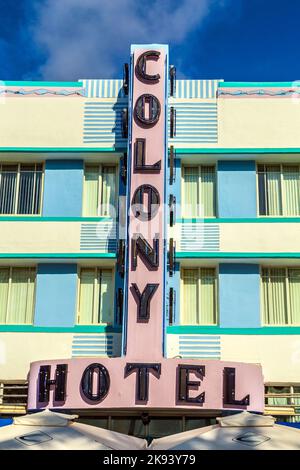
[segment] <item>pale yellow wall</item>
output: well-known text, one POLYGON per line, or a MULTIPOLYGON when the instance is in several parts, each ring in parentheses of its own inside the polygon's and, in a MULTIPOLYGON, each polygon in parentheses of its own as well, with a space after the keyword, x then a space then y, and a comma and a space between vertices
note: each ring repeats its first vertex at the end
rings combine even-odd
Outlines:
MULTIPOLYGON (((0 335, 0 380, 26 380, 29 369, 30 363, 39 360, 43 360, 48 361, 52 359, 70 359, 72 356, 72 343, 73 339, 80 340, 82 335, 77 333, 18 333, 2 332, 0 335)), ((111 334, 108 335, 113 338, 113 354, 118 356, 120 349, 121 333, 111 334)), ((84 357, 89 357, 85 351, 82 355, 84 357)), ((85 338, 89 336, 89 333, 83 333, 85 338)), ((95 333, 90 334, 93 341, 95 333)), ((99 338, 107 335, 99 334, 99 338)))
POLYGON ((263 147, 300 147, 300 99, 294 100, 291 98, 264 98, 223 99, 221 97, 218 101, 218 113, 219 139, 218 146, 223 147, 250 147, 254 148, 263 147))
POLYGON ((220 225, 220 251, 237 252, 299 252, 300 228, 300 224, 296 223, 224 223, 220 225))
POLYGON ((1 123, 0 138, 0 147, 82 147, 84 99, 80 98, 52 98, 48 97, 38 98, 36 97, 32 98, 28 97, 24 98, 19 97, 17 98, 7 98, 0 105, 0 119, 1 123))
MULTIPOLYGON (((219 148, 260 148, 300 147, 300 101, 289 98, 258 98, 226 99, 220 98, 217 100, 218 106, 218 144, 212 144, 187 143, 179 144, 173 143, 178 148, 219 148)), ((98 143, 83 144, 83 126, 84 104, 87 98, 53 97, 16 97, 3 99, 0 104, 0 118, 1 122, 0 139, 0 147, 110 147, 112 143, 98 143)), ((100 98, 88 98, 89 102, 100 102, 100 98)), ((114 103, 115 99, 104 98, 114 103)), ((187 100, 191 102, 196 100, 187 100)))
MULTIPOLYGON (((1 222, 0 239, 0 253, 80 253, 80 238, 81 222, 17 222, 5 222, 1 222)), ((99 253, 99 250, 85 250, 84 252, 92 253, 95 252, 99 253)))
POLYGON ((0 380, 26 379, 29 369, 30 363, 37 360, 64 359, 71 357, 71 353, 73 333, 59 333, 55 334, 47 333, 0 333, 0 380))
MULTIPOLYGON (((262 366, 265 383, 270 382, 285 382, 300 383, 300 335, 221 335, 221 355, 220 359, 226 361, 236 361, 240 362, 261 364, 262 366)), ((169 358, 174 357, 179 354, 179 335, 168 334, 167 337, 167 353, 169 358)), ((201 334, 201 339, 206 335, 201 334)))
POLYGON ((241 335, 223 335, 221 338, 221 360, 228 360, 258 363, 262 365, 265 383, 270 382, 289 382, 300 383, 300 336, 298 335, 241 335))
MULTIPOLYGON (((299 252, 300 228, 300 223, 289 223, 280 222, 272 223, 268 222, 266 217, 266 222, 250 223, 219 223, 220 234, 219 235, 220 239, 219 252, 241 252, 266 253, 283 252, 281 253, 299 252)), ((176 223, 174 227, 168 229, 169 236, 173 236, 176 242, 176 251, 182 251, 180 242, 181 240, 181 223, 176 223)), ((198 251, 193 249, 194 240, 190 240, 189 251, 198 251)), ((200 239, 196 238, 195 241, 199 246, 200 239)), ((196 223, 193 223, 194 227, 196 227, 196 223)))

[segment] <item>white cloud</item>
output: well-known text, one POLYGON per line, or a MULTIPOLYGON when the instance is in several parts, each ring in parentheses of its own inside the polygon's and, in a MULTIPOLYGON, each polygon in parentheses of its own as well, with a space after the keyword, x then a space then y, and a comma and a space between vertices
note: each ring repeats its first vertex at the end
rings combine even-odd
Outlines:
POLYGON ((37 17, 32 30, 32 36, 37 46, 46 52, 46 60, 39 70, 42 77, 47 80, 76 80, 82 78, 101 78, 120 77, 122 72, 122 63, 128 61, 130 44, 139 43, 168 43, 173 45, 180 44, 194 28, 199 26, 210 10, 210 6, 217 3, 222 6, 223 0, 154 0, 150 1, 142 0, 45 0, 36 4, 37 17))

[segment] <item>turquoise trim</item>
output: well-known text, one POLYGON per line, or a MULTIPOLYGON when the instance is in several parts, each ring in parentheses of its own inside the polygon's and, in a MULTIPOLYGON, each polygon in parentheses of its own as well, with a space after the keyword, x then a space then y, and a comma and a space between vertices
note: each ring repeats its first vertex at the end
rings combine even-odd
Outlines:
POLYGON ((126 150, 126 147, 118 147, 120 148, 110 147, 106 148, 106 147, 77 147, 71 148, 73 147, 0 147, 0 152, 92 152, 115 153, 119 153, 126 150))
POLYGON ((286 259, 295 258, 300 258, 300 252, 294 253, 288 252, 284 253, 272 252, 268 253, 262 252, 263 253, 247 252, 176 252, 176 259, 199 258, 231 258, 235 259, 240 258, 282 258, 286 259))
POLYGON ((34 87, 32 86, 45 87, 72 87, 83 88, 83 82, 61 82, 41 81, 5 81, 1 82, 8 86, 27 86, 34 87))
POLYGON ((256 153, 261 154, 284 153, 300 153, 300 148, 178 148, 174 148, 177 157, 181 154, 254 154, 256 153))
POLYGON ((26 332, 35 333, 113 333, 121 333, 121 327, 116 327, 100 325, 76 325, 73 327, 38 327, 31 325, 0 325, 0 332, 13 332, 22 333, 26 332))
MULTIPOLYGON (((207 218, 203 219, 199 218, 178 218, 175 223, 280 223, 300 223, 300 217, 258 217, 256 218, 207 218)), ((0 219, 1 221, 1 216, 0 219)))
POLYGON ((300 335, 300 326, 295 327, 287 326, 274 327, 270 326, 269 327, 253 328, 222 328, 219 326, 209 326, 187 325, 183 325, 179 326, 167 326, 167 334, 203 334, 244 335, 300 335))
POLYGON ((0 215, 0 222, 6 221, 21 222, 26 222, 30 221, 37 222, 83 222, 81 223, 88 222, 94 222, 110 221, 114 220, 110 217, 54 217, 32 216, 25 217, 24 215, 20 216, 14 216, 0 215))
POLYGON ((238 88, 245 87, 291 87, 300 86, 299 81, 294 81, 296 82, 219 82, 218 87, 222 88, 227 87, 240 87, 238 88))
POLYGON ((21 258, 30 259, 43 259, 48 258, 57 259, 73 259, 82 258, 80 259, 89 258, 97 258, 101 259, 103 258, 116 259, 116 253, 102 253, 96 252, 98 253, 0 253, 0 259, 17 259, 21 258))

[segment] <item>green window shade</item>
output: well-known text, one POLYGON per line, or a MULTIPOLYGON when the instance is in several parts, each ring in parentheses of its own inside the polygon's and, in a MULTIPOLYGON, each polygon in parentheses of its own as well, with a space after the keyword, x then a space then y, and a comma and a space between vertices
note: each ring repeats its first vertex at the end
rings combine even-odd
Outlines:
POLYGON ((113 324, 114 301, 114 288, 112 272, 111 270, 90 269, 82 269, 80 276, 79 306, 78 309, 78 324, 113 324))
MULTIPOLYGON (((293 403, 299 407, 300 403, 300 396, 298 397, 294 397, 293 399, 293 403)), ((298 386, 294 386, 293 388, 293 392, 296 394, 300 395, 300 387, 298 386)), ((298 416, 298 421, 300 420, 300 416, 298 416)))
POLYGON ((208 166, 201 166, 201 181, 200 185, 201 189, 201 197, 200 201, 202 213, 200 215, 204 217, 211 217, 215 216, 215 171, 214 167, 208 166))
POLYGON ((201 290, 200 294, 201 306, 200 310, 201 314, 201 324, 205 325, 206 324, 216 324, 215 294, 215 273, 214 269, 206 268, 202 268, 201 271, 200 282, 201 290))
POLYGON ((181 323, 191 325, 195 324, 199 324, 198 311, 198 269, 183 269, 183 307, 181 319, 181 323))
POLYGON ((112 272, 109 270, 102 270, 100 274, 100 280, 101 278, 100 286, 99 319, 100 323, 104 323, 111 324, 113 323, 113 294, 114 288, 113 290, 112 272))
POLYGON ((199 203, 198 196, 199 190, 198 192, 199 171, 198 167, 184 167, 184 172, 183 170, 184 178, 184 213, 186 217, 198 217, 198 207, 199 203))
POLYGON ((300 216, 300 198, 299 187, 300 183, 299 176, 299 168, 294 166, 283 166, 282 175, 283 173, 283 199, 284 203, 283 208, 283 215, 290 216, 300 216))
POLYGON ((266 185, 267 201, 267 205, 268 215, 282 215, 281 194, 281 174, 279 165, 274 165, 272 166, 266 166, 266 185))
POLYGON ((216 311, 215 272, 214 268, 198 268, 194 269, 183 269, 182 274, 182 282, 183 288, 182 297, 182 305, 181 324, 194 325, 211 325, 216 324, 216 311))
POLYGON ((290 323, 294 325, 300 325, 300 269, 289 269, 288 272, 289 294, 290 306, 290 323))
POLYGON ((97 167, 85 167, 84 184, 84 189, 83 212, 83 216, 98 216, 98 199, 99 185, 99 171, 97 167))
POLYGON ((8 298, 9 273, 9 268, 0 268, 0 322, 1 324, 6 323, 7 306, 8 298))
POLYGON ((93 324, 94 296, 94 289, 95 269, 84 269, 81 270, 80 283, 79 308, 78 323, 83 324, 93 324))
POLYGON ((212 166, 183 166, 183 212, 185 217, 211 217, 215 216, 215 168, 212 166))
POLYGON ((103 167, 102 182, 102 214, 105 216, 113 216, 114 214, 115 201, 116 191, 116 173, 114 167, 103 167))
POLYGON ((32 323, 33 319, 34 293, 35 271, 31 269, 23 268, 13 268, 11 271, 11 282, 10 286, 8 307, 7 322, 9 324, 24 324, 32 323))
POLYGON ((286 280, 286 270, 281 268, 272 268, 268 269, 263 269, 262 273, 263 293, 263 309, 264 323, 268 325, 284 325, 289 324, 288 318, 287 303, 286 280))
POLYGON ((290 401, 291 400, 287 397, 283 397, 279 395, 285 394, 289 394, 290 392, 290 387, 285 387, 269 386, 268 389, 268 393, 271 394, 278 394, 278 397, 268 397, 268 405, 279 406, 285 406, 289 405, 290 401))

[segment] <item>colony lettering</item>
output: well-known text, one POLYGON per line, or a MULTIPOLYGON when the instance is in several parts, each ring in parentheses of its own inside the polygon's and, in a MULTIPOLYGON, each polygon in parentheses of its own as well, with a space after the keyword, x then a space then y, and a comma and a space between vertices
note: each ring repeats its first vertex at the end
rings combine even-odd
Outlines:
POLYGON ((131 78, 129 102, 128 177, 127 184, 129 209, 125 285, 123 343, 123 357, 82 358, 33 362, 30 366, 28 409, 53 408, 92 408, 127 409, 132 407, 155 408, 167 408, 239 409, 243 408, 254 411, 263 411, 263 380, 261 367, 257 365, 208 360, 185 360, 177 358, 170 359, 163 356, 164 328, 165 285, 167 277, 165 222, 164 204, 166 200, 167 162, 167 135, 166 131, 168 94, 168 46, 158 45, 150 47, 132 46, 131 63, 131 78))

